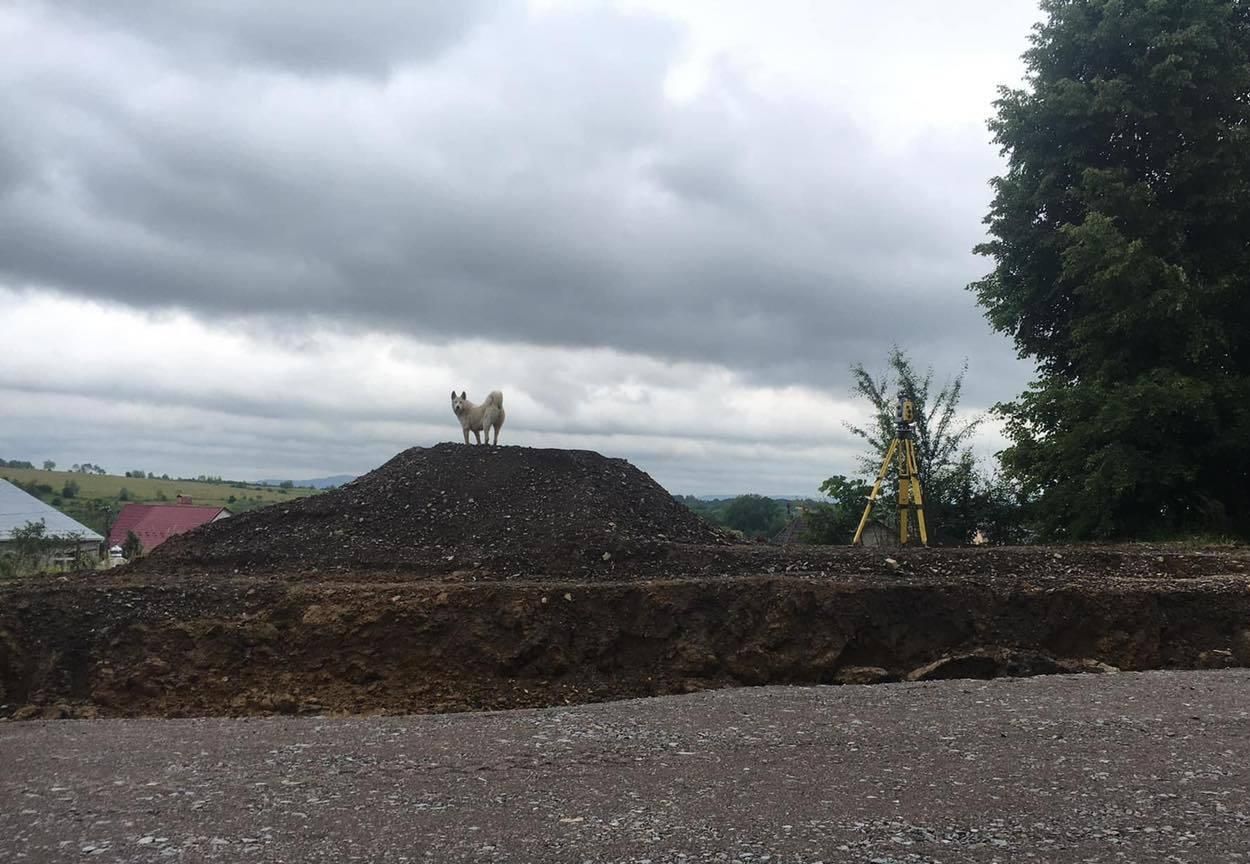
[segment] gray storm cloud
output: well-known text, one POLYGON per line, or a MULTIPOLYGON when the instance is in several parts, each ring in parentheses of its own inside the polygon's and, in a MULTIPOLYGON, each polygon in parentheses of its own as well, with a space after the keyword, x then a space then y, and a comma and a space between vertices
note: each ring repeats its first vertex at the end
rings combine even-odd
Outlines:
POLYGON ((398 64, 430 62, 461 39, 491 8, 486 0, 371 0, 359 3, 327 2, 323 0, 267 0, 263 4, 242 0, 107 0, 60 0, 46 7, 89 27, 131 35, 160 47, 181 62, 254 64, 305 75, 349 74, 383 78, 398 64))
POLYGON ((212 320, 255 315, 293 323, 320 318, 436 341, 483 337, 544 346, 605 347, 654 357, 721 364, 753 379, 843 388, 850 362, 880 363, 892 341, 905 341, 919 360, 953 372, 968 354, 976 359, 967 394, 982 404, 1014 394, 1024 377, 1004 340, 990 333, 963 286, 986 267, 972 256, 996 163, 983 128, 941 132, 886 151, 847 114, 793 92, 765 92, 730 62, 717 64, 693 101, 667 99, 664 81, 682 56, 685 34, 673 21, 597 8, 530 14, 514 3, 85 2, 18 5, 3 14, 0 110, 21 120, 0 129, 0 280, 147 309, 180 308, 212 320))

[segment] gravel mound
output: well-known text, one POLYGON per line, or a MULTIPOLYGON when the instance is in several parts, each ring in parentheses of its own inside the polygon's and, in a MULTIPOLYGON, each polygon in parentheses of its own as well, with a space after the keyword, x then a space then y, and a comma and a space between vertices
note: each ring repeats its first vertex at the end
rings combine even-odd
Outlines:
POLYGON ((731 539, 680 504, 648 475, 622 459, 612 459, 590 451, 442 444, 406 450, 375 470, 336 490, 234 516, 169 540, 135 566, 144 569, 211 568, 305 570, 415 567, 436 572, 517 570, 548 575, 587 575, 619 560, 664 557, 663 549, 674 544, 729 544, 731 539))

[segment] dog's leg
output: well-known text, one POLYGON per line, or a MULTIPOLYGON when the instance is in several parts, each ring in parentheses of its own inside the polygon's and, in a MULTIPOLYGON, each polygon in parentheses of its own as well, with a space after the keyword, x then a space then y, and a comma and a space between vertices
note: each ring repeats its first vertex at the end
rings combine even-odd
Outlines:
POLYGON ((474 430, 475 443, 481 445, 481 432, 478 430, 474 430))
POLYGON ((464 438, 464 442, 467 446, 470 443, 469 438, 469 430, 466 426, 463 430, 464 438))

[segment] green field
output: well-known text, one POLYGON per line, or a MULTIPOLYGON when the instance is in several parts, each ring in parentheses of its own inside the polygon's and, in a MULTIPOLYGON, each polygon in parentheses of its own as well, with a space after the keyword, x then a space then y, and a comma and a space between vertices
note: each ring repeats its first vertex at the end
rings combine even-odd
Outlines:
POLYGON ((283 488, 238 482, 165 479, 0 467, 0 477, 10 481, 99 533, 106 534, 108 527, 125 503, 173 503, 179 495, 189 496, 195 505, 226 507, 236 513, 273 503, 314 494, 320 490, 299 487, 283 488), (64 494, 70 481, 80 487, 72 498, 64 494))

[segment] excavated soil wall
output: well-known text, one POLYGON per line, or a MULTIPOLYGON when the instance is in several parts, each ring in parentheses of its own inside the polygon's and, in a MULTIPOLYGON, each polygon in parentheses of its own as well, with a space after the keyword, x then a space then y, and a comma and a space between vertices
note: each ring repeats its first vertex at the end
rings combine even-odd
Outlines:
POLYGON ((1000 584, 878 579, 853 581, 780 575, 644 582, 330 583, 286 582, 247 577, 99 585, 88 579, 14 585, 0 590, 0 716, 168 716, 335 712, 431 712, 535 706, 663 694, 723 686, 783 683, 862 683, 906 679, 1250 665, 1250 583, 1240 574, 1153 583, 1123 578, 1096 589, 1006 580, 1000 584))
POLYGON ((860 548, 748 546, 702 522, 635 466, 593 452, 441 445, 407 450, 343 488, 221 520, 171 539, 137 562, 107 573, 33 577, 0 586, 0 716, 27 717, 477 710, 655 695, 721 686, 784 683, 851 683, 1087 671, 1250 665, 1250 551, 1143 546, 872 550, 860 548))

